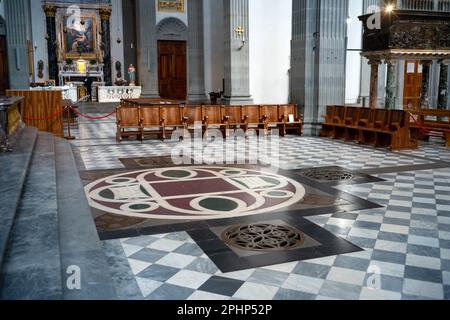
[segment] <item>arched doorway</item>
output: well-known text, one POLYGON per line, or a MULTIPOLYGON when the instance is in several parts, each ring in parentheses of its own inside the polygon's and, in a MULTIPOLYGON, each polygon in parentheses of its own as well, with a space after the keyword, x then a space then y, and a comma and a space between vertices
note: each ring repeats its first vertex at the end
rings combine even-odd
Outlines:
POLYGON ((7 88, 8 90, 9 84, 8 80, 9 78, 9 74, 7 57, 7 53, 6 30, 6 24, 4 18, 0 16, 0 95, 5 95, 6 91, 7 88))
POLYGON ((168 99, 185 100, 187 96, 187 26, 180 20, 172 17, 162 20, 157 26, 158 56, 158 68, 159 94, 161 98, 168 99))

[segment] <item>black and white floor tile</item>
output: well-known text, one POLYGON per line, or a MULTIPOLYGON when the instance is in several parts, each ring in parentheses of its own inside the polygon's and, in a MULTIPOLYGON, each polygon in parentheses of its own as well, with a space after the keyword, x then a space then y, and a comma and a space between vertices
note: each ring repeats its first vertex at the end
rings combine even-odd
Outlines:
MULTIPOLYGON (((109 262, 119 297, 125 299, 268 299, 393 299, 450 299, 450 150, 443 147, 439 140, 423 143, 418 150, 397 152, 391 152, 319 138, 290 136, 283 139, 280 153, 285 169, 338 166, 354 170, 362 170, 386 181, 352 185, 340 185, 335 188, 383 206, 382 208, 351 212, 343 212, 306 218, 312 222, 364 249, 363 251, 342 255, 228 273, 222 273, 187 233, 183 232, 104 241, 103 248, 109 262), (387 168, 386 172, 377 174, 377 170, 387 168), (437 164, 443 165, 439 170, 432 167, 437 164), (395 167, 410 168, 397 171, 395 167)), ((78 158, 80 168, 90 170, 124 168, 118 158, 170 155, 171 144, 157 141, 115 143, 114 137, 114 121, 90 122, 82 121, 74 135, 82 139, 73 142, 73 149, 78 158)))

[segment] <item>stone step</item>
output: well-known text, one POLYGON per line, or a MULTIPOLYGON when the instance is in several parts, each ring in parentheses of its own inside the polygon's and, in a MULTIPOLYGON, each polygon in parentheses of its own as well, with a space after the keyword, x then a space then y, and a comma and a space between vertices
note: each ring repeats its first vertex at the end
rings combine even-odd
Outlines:
POLYGON ((86 198, 83 185, 79 176, 70 144, 65 140, 55 137, 56 179, 60 242, 62 272, 63 278, 63 293, 64 299, 86 299, 103 300, 116 299, 117 297, 113 284, 106 258, 102 252, 99 237, 95 226, 90 207, 86 198), (71 280, 70 266, 75 266, 75 270, 80 270, 81 287, 79 290, 66 285, 66 281, 71 280))
POLYGON ((0 271, 1 271, 11 231, 16 214, 31 160, 37 136, 37 131, 35 128, 27 127, 17 136, 17 142, 14 146, 14 152, 10 153, 0 153, 0 242, 0 271))
POLYGON ((46 133, 39 132, 27 176, 9 240, 8 246, 0 276, 0 299, 35 299, 42 300, 59 299, 63 298, 61 263, 59 243, 59 228, 57 203, 55 159, 55 141, 53 135, 46 133))

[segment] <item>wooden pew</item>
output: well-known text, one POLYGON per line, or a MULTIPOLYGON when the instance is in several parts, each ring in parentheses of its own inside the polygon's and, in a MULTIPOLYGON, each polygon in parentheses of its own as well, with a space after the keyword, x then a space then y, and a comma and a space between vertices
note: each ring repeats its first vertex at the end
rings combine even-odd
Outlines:
POLYGON ((417 111, 410 111, 415 120, 410 123, 410 130, 412 135, 416 138, 420 140, 427 140, 431 136, 443 137, 446 147, 450 147, 450 110, 428 109, 424 109, 417 111), (431 117, 436 119, 428 119, 431 117), (445 117, 447 120, 446 122, 444 119, 445 117))
POLYGON ((327 109, 327 115, 324 116, 325 120, 321 134, 323 136, 341 138, 342 127, 345 130, 344 138, 347 140, 357 140, 361 144, 371 144, 377 147, 387 147, 393 150, 408 149, 417 147, 417 142, 411 138, 409 131, 409 121, 404 120, 408 117, 407 112, 400 110, 394 110, 376 109, 353 107, 329 106, 327 109))
POLYGON ((243 106, 238 105, 240 106, 224 106, 224 115, 229 127, 230 128, 235 129, 239 127, 244 127, 245 129, 245 122, 243 118, 242 113, 243 106))
POLYGON ((162 120, 161 118, 163 129, 163 139, 166 139, 168 134, 179 129, 187 129, 187 119, 184 117, 183 112, 184 107, 180 105, 162 105, 161 108, 161 114, 162 120))
POLYGON ((203 107, 204 123, 206 130, 211 128, 215 128, 221 130, 225 137, 226 131, 229 127, 227 120, 224 114, 224 106, 220 105, 205 105, 203 107))
POLYGON ((183 120, 186 126, 186 129, 193 132, 194 128, 195 122, 197 122, 201 123, 202 129, 202 134, 205 130, 204 119, 204 110, 202 105, 186 105, 183 109, 182 107, 182 112, 183 120))
POLYGON ((254 105, 249 105, 245 106, 242 106, 242 116, 244 123, 244 127, 245 131, 249 130, 250 129, 256 130, 265 129, 265 122, 262 118, 261 114, 261 110, 260 106, 254 105))
POLYGON ((286 134, 291 131, 295 131, 295 134, 302 135, 303 133, 303 124, 301 115, 298 114, 298 110, 297 105, 290 104, 286 105, 278 105, 278 114, 280 119, 282 119, 285 133, 286 134))
POLYGON ((270 129, 275 127, 279 130, 280 136, 285 136, 286 134, 283 120, 279 117, 278 106, 279 105, 261 105, 260 107, 262 118, 265 124, 264 128, 265 130, 265 134, 267 134, 270 129))
POLYGON ((140 107, 121 106, 121 107, 116 108, 116 122, 117 130, 116 137, 117 141, 122 142, 123 137, 136 136, 137 138, 142 140, 141 120, 140 113, 140 107))
POLYGON ((325 137, 334 137, 335 127, 334 121, 333 121, 336 110, 336 106, 332 105, 328 105, 330 106, 326 106, 326 114, 321 116, 324 118, 324 122, 322 124, 322 129, 320 133, 320 136, 325 137))
POLYGON ((152 135, 157 135, 164 139, 166 138, 165 130, 162 113, 162 107, 154 105, 155 106, 146 106, 140 107, 141 127, 141 136, 142 140, 145 136, 152 135))
POLYGON ((344 122, 345 126, 345 130, 344 139, 347 141, 359 140, 360 137, 359 132, 358 121, 359 123, 359 113, 361 108, 357 107, 347 107, 344 122))

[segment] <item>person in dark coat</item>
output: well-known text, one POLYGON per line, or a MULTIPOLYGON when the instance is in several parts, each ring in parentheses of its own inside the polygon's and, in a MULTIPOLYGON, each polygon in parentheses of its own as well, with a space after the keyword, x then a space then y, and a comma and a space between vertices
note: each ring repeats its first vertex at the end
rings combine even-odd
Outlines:
POLYGON ((87 92, 89 96, 89 100, 92 101, 92 85, 94 81, 95 80, 91 77, 86 77, 84 81, 84 85, 86 88, 87 92))

